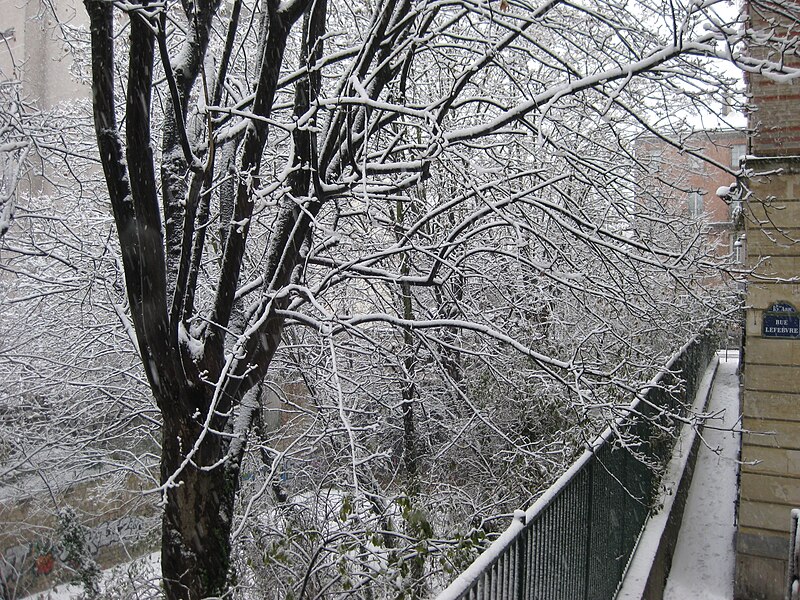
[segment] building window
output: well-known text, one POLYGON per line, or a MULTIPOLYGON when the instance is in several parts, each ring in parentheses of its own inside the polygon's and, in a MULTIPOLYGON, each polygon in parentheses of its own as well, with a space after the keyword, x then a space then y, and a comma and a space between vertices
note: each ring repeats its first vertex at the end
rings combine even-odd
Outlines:
POLYGON ((746 145, 742 144, 737 144, 731 147, 731 167, 739 169, 741 165, 741 159, 745 156, 746 152, 746 145))
POLYGON ((744 264, 744 236, 742 235, 737 238, 733 243, 733 255, 734 259, 737 264, 744 264))
POLYGON ((703 212, 703 196, 701 192, 697 191, 693 191, 689 193, 688 200, 688 210, 690 218, 698 218, 702 216, 703 212))

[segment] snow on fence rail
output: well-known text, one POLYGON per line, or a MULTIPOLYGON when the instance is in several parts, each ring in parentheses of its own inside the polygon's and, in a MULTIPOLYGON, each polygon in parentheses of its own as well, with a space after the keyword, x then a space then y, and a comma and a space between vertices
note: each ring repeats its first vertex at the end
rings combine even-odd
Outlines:
POLYGON ((788 581, 787 600, 800 600, 800 509, 793 509, 791 512, 791 530, 788 566, 788 581))
POLYGON ((671 453, 673 437, 664 434, 676 414, 682 413, 692 402, 703 374, 716 349, 716 336, 708 332, 696 336, 675 354, 662 372, 651 381, 631 404, 626 414, 600 435, 574 464, 526 511, 517 511, 509 528, 439 596, 436 600, 520 600, 527 599, 562 600, 611 600, 615 594, 657 494, 660 475, 646 464, 665 465, 671 453), (624 443, 636 439, 636 444, 624 443))

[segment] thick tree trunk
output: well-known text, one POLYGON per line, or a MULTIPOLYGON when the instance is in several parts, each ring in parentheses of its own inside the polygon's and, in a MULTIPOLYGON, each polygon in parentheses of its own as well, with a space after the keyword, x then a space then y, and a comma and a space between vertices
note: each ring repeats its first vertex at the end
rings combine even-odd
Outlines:
POLYGON ((235 494, 238 483, 238 460, 207 470, 196 465, 212 465, 220 459, 225 451, 217 434, 207 434, 189 463, 183 466, 188 453, 192 451, 192 442, 200 436, 201 425, 195 422, 171 423, 165 420, 161 466, 162 483, 167 483, 176 472, 181 473, 167 490, 162 523, 162 573, 165 592, 168 599, 198 600, 202 598, 222 596, 227 588, 230 564, 230 538, 235 494))
MULTIPOLYGON (((319 160, 315 114, 321 86, 320 68, 327 11, 325 0, 266 0, 263 4, 258 47, 259 72, 249 110, 255 116, 244 130, 241 143, 230 142, 238 166, 231 197, 221 194, 219 211, 225 229, 218 278, 205 284, 216 292, 206 308, 195 307, 198 272, 204 259, 205 227, 196 230, 196 211, 207 211, 208 194, 219 179, 212 170, 222 162, 213 160, 214 124, 209 120, 200 148, 207 148, 206 171, 202 173, 186 123, 187 103, 204 59, 218 0, 184 3, 185 10, 194 12, 181 52, 170 58, 167 42, 167 16, 147 0, 129 11, 131 30, 124 127, 116 123, 114 30, 113 5, 102 0, 84 0, 91 18, 94 107, 97 140, 116 220, 132 316, 145 372, 163 418, 161 477, 165 498, 162 531, 162 572, 167 599, 195 600, 226 595, 230 573, 230 536, 242 453, 255 408, 239 403, 243 396, 265 376, 281 338, 287 296, 274 294, 301 276, 316 217, 326 199, 321 173, 338 171, 339 154, 346 149, 350 161, 360 150, 352 147, 351 106, 337 108, 327 161, 319 160), (309 115, 311 125, 293 130, 292 169, 286 181, 290 192, 281 197, 261 270, 264 288, 263 301, 244 322, 231 326, 254 208, 254 183, 258 181, 288 35, 295 21, 311 7, 304 21, 300 65, 308 74, 296 86, 295 113, 299 122, 309 115), (152 139, 151 101, 158 82, 154 83, 156 48, 160 55, 171 103, 166 109, 161 156, 162 186, 158 189, 152 139), (202 353, 189 352, 184 335, 188 330, 195 341, 202 343, 202 353), (220 402, 212 407, 207 381, 216 381, 220 402), (226 364, 226 352, 236 345, 235 361, 226 364), (203 422, 212 409, 215 415, 209 426, 203 422), (235 426, 235 436, 221 435, 235 426), (193 317, 202 313, 202 326, 193 317)), ((379 67, 369 91, 377 99, 392 76, 391 48, 411 30, 410 0, 386 0, 371 38, 351 74, 364 81, 377 55, 379 67)), ((413 376, 403 404, 410 497, 417 495, 413 376)), ((219 103, 235 38, 238 10, 234 7, 213 98, 219 103)), ((355 122, 356 137, 365 132, 367 109, 360 109, 355 122)))

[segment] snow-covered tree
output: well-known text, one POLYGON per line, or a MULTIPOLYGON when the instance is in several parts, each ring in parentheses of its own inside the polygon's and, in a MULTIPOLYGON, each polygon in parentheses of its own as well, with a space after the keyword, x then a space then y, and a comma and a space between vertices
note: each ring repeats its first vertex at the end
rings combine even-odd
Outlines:
MULTIPOLYGON (((743 29, 725 2, 480 1, 314 0, 155 3, 84 0, 91 20, 94 117, 98 146, 114 217, 139 355, 162 420, 160 491, 163 495, 162 573, 167 597, 193 599, 224 594, 231 581, 231 546, 243 461, 261 414, 265 378, 276 378, 298 348, 305 400, 308 420, 338 417, 338 436, 295 437, 327 448, 328 460, 315 471, 322 479, 345 456, 353 487, 362 486, 363 466, 397 446, 410 499, 447 453, 464 445, 475 449, 475 461, 488 460, 475 437, 464 443, 466 428, 478 423, 490 448, 515 447, 532 461, 545 455, 525 442, 546 435, 535 426, 542 415, 526 406, 528 390, 569 400, 554 410, 556 430, 570 409, 580 420, 614 407, 684 334, 719 309, 698 283, 716 268, 701 235, 685 235, 681 220, 665 219, 638 195, 631 145, 639 134, 660 135, 680 146, 679 132, 693 115, 731 100, 734 83, 713 66, 721 59, 784 78, 798 75, 782 62, 755 61, 743 53, 748 36, 771 34, 743 29), (485 390, 504 380, 508 389, 522 389, 506 416, 485 390), (423 474, 423 437, 442 448, 423 474), (636 226, 643 221, 657 222, 664 236, 641 236, 636 226), (359 379, 348 374, 348 353, 365 365, 359 379), (115 46, 125 34, 127 59, 121 68, 115 46), (368 423, 384 397, 386 418, 368 423), (458 410, 463 429, 442 426, 458 410), (361 437, 370 427, 386 436, 361 437), (330 393, 315 392, 315 376, 330 393), (447 391, 428 399, 436 385, 447 391)), ((407 503, 406 558, 430 532, 413 503, 407 503)), ((298 591, 308 588, 327 544, 312 551, 298 591)), ((356 522, 362 506, 339 496, 342 519, 356 522)), ((365 545, 350 538, 345 556, 364 556, 365 545)))
POLYGON ((136 353, 135 335, 126 315, 126 299, 113 222, 94 140, 89 100, 66 100, 43 110, 23 95, 24 87, 18 80, 3 83, 16 94, 3 108, 7 126, 2 130, 3 140, 17 140, 3 156, 14 177, 4 178, 11 215, 0 241, 0 472, 3 499, 0 514, 4 523, 0 544, 3 551, 19 544, 51 543, 56 539, 57 511, 66 503, 73 503, 80 518, 90 525, 144 510, 153 499, 140 497, 139 487, 151 488, 158 483, 159 419, 136 353))
POLYGON ((0 83, 0 96, 4 108, 0 113, 0 133, 0 200, 0 237, 6 233, 12 221, 16 207, 16 197, 17 185, 24 172, 26 161, 31 148, 31 142, 28 138, 24 112, 25 106, 20 95, 20 81, 7 80, 0 83))

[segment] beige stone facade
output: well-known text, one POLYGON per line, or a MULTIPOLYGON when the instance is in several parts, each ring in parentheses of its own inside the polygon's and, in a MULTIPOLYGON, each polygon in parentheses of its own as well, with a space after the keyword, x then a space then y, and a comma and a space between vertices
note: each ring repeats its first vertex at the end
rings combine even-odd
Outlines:
MULTIPOLYGON (((751 99, 749 126, 752 132, 748 159, 745 164, 750 175, 746 183, 748 195, 745 199, 746 256, 748 266, 753 269, 747 289, 742 405, 742 428, 749 431, 742 438, 742 460, 737 539, 736 598, 743 600, 767 599, 783 600, 788 592, 787 569, 792 508, 800 507, 800 335, 796 335, 796 322, 783 333, 783 314, 769 312, 778 303, 800 309, 800 126, 800 90, 796 83, 773 80, 757 72, 746 77, 751 99)), ((747 3, 748 25, 756 29, 767 27, 787 36, 798 35, 782 25, 787 19, 775 3, 747 3)), ((749 50, 750 55, 797 65, 799 59, 791 53, 782 56, 754 44, 749 50)))
MULTIPOLYGON (((746 235, 746 253, 748 266, 754 269, 748 285, 745 339, 742 405, 742 428, 749 432, 742 437, 742 461, 737 546, 736 598, 744 600, 766 599, 783 600, 786 592, 786 569, 791 509, 800 506, 800 338, 772 337, 764 328, 769 309, 778 301, 800 308, 800 282, 791 281, 800 275, 800 199, 800 159, 792 156, 765 156, 748 160, 747 167, 754 172, 771 174, 752 177, 748 183, 751 196, 747 202, 746 235)), ((752 145, 755 152, 773 149, 760 147, 756 136, 752 145)))

